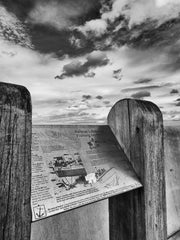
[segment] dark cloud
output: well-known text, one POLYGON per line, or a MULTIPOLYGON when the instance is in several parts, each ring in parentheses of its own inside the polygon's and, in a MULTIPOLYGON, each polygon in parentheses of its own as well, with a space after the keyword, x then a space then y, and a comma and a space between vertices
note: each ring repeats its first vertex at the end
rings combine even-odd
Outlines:
MULTIPOLYGON (((83 26, 87 21, 103 19, 101 15, 113 10, 112 9, 113 1, 101 0, 50 0, 3 0, 1 2, 7 9, 18 17, 24 24, 25 29, 27 29, 33 45, 36 50, 42 53, 53 53, 58 57, 68 54, 70 56, 74 56, 86 54, 94 50, 105 50, 117 46, 121 46, 125 45, 131 48, 146 50, 149 48, 155 48, 159 51, 164 50, 169 56, 170 61, 162 65, 162 68, 172 70, 180 70, 180 60, 177 41, 179 40, 180 30, 180 18, 171 18, 166 20, 163 20, 161 24, 155 19, 147 18, 143 21, 130 26, 130 19, 121 13, 110 20, 106 19, 107 29, 102 36, 96 36, 96 34, 85 34, 74 27, 83 26)), ((122 79, 114 72, 113 74, 115 79, 122 79)), ((134 2, 129 8, 133 7, 134 2)))
POLYGON ((156 47, 161 47, 168 46, 174 43, 179 39, 179 35, 180 31, 179 32, 180 19, 176 18, 177 19, 171 19, 164 22, 160 25, 158 25, 156 21, 151 20, 147 20, 147 21, 139 25, 133 27, 131 31, 131 37, 128 42, 131 46, 142 49, 156 47), (133 37, 133 32, 135 33, 136 32, 133 37))
POLYGON ((96 99, 100 99, 99 100, 103 99, 103 96, 98 95, 97 97, 96 95, 96 99))
MULTIPOLYGON (((158 16, 156 20, 147 16, 144 20, 134 24, 130 24, 131 19, 126 16, 124 10, 109 20, 108 19, 104 20, 107 24, 107 29, 102 36, 96 36, 96 34, 85 34, 72 26, 84 26, 85 23, 92 20, 106 19, 101 16, 113 10, 112 6, 115 1, 99 0, 50 0, 4 0, 0 2, 11 12, 24 22, 26 22, 25 27, 29 29, 29 32, 33 45, 37 51, 44 53, 53 53, 59 57, 63 56, 65 54, 72 56, 82 55, 90 52, 93 50, 105 50, 115 46, 121 46, 125 45, 135 49, 146 50, 149 48, 155 48, 159 50, 165 50, 172 60, 166 65, 161 66, 167 69, 178 70, 180 69, 180 64, 179 51, 174 51, 179 49, 176 42, 179 40, 180 30, 180 18, 176 17, 158 22, 158 16)), ((124 9, 131 10, 133 14, 135 10, 134 6, 136 1, 131 4, 124 5, 124 9)), ((141 5, 147 5, 139 3, 141 5)), ((119 77, 114 77, 119 79, 119 77)))
POLYGON ((180 102, 178 102, 178 104, 177 102, 175 106, 179 106, 178 107, 180 106, 180 102))
MULTIPOLYGON (((45 0, 1 0, 1 2, 7 9, 20 18, 27 19, 27 18, 32 11, 37 11, 38 6, 42 6, 41 7, 44 12, 44 14, 46 14, 46 10, 48 10, 48 6, 51 6, 51 4, 62 9, 64 13, 63 17, 65 18, 69 18, 73 20, 77 23, 81 24, 91 18, 97 18, 99 15, 99 11, 101 7, 100 1, 98 0, 75 0, 77 1, 71 0, 51 0, 53 1, 45 0), (69 14, 67 11, 69 8, 69 14)), ((62 11, 58 12, 62 15, 62 11)), ((41 14, 40 10, 39 13, 41 14)))
POLYGON ((61 76, 58 75, 54 77, 54 79, 58 79, 63 80, 64 78, 65 77, 61 76))
MULTIPOLYGON (((103 50, 108 49, 114 46, 118 46, 120 47, 125 45, 129 47, 129 48, 141 50, 156 49, 157 51, 162 53, 162 51, 166 53, 170 56, 171 60, 167 62, 167 67, 174 69, 180 69, 180 62, 179 51, 173 51, 172 46, 177 50, 179 49, 176 44, 179 39, 180 31, 180 19, 178 16, 178 14, 170 12, 169 17, 167 12, 166 18, 162 18, 160 17, 161 13, 154 18, 148 17, 144 17, 143 21, 137 21, 132 24, 130 23, 133 17, 138 19, 138 14, 134 12, 138 9, 136 7, 132 10, 134 4, 136 6, 137 0, 130 4, 129 4, 127 0, 127 7, 125 4, 124 9, 130 10, 129 17, 119 11, 119 15, 114 8, 114 16, 110 15, 112 17, 109 22, 107 19, 108 26, 105 33, 101 35, 101 37, 95 35, 90 34, 86 34, 86 37, 92 40, 93 39, 95 49, 103 50), (175 58, 172 57, 175 55, 175 58), (160 18, 162 19, 159 21, 160 18)), ((108 1, 108 5, 106 1, 102 1, 101 13, 108 13, 112 8, 113 1, 108 1)), ((148 6, 144 3, 139 2, 139 8, 141 4, 142 9, 139 11, 143 11, 143 7, 148 6)), ((159 9, 155 9, 155 11, 159 11, 159 9)), ((104 15, 101 19, 105 19, 104 15)), ((151 11, 148 12, 146 8, 147 13, 150 13, 151 11)), ((139 16, 140 19, 143 16, 139 16)))
POLYGON ((80 33, 76 31, 72 31, 69 29, 64 29, 60 31, 59 30, 49 26, 37 24, 30 27, 29 30, 31 38, 31 41, 35 49, 41 53, 52 53, 61 60, 61 58, 65 55, 69 55, 70 57, 75 56, 82 55, 90 52, 94 49, 92 41, 87 39, 80 33), (76 36, 77 39, 80 39, 81 43, 80 49, 75 46, 77 45, 72 44, 69 40, 72 36, 76 36))
POLYGON ((64 65, 63 69, 63 73, 60 76, 61 78, 70 77, 76 76, 83 75, 89 71, 87 70, 89 70, 85 64, 78 60, 75 60, 70 63, 65 65, 64 65))
MULTIPOLYGON (((166 21, 161 24, 157 24, 156 20, 147 20, 142 23, 138 25, 134 25, 130 30, 125 22, 123 29, 122 27, 115 33, 109 33, 111 37, 111 46, 116 45, 121 46, 126 45, 132 50, 134 49, 146 52, 149 51, 148 55, 150 55, 150 51, 153 50, 154 52, 154 56, 151 56, 155 59, 155 55, 162 54, 163 52, 164 57, 163 61, 157 62, 157 66, 151 70, 154 71, 162 71, 171 72, 180 71, 180 44, 179 40, 180 32, 180 17, 172 19, 166 21)), ((135 61, 132 63, 136 65, 139 64, 138 57, 144 64, 144 61, 151 60, 146 58, 147 56, 140 59, 140 56, 137 56, 135 61)), ((121 21, 124 22, 124 20, 121 21)))
POLYGON ((175 100, 179 102, 180 100, 180 99, 179 97, 178 99, 175 100))
POLYGON ((90 95, 84 95, 82 96, 83 100, 89 100, 93 97, 90 95))
POLYGON ((75 60, 68 64, 64 65, 62 74, 60 76, 56 76, 56 78, 58 78, 62 79, 66 77, 70 77, 84 75, 89 73, 90 69, 103 66, 108 64, 109 63, 109 59, 108 59, 106 54, 100 51, 94 51, 88 55, 85 62, 83 64, 81 61, 77 60, 75 60))
POLYGON ((118 79, 116 80, 121 80, 122 78, 122 69, 120 68, 121 69, 113 70, 113 78, 118 79))
POLYGON ((33 0, 2 0, 1 2, 8 10, 9 11, 16 15, 19 19, 23 19, 25 20, 28 15, 29 12, 34 8, 37 1, 33 0))
MULTIPOLYGON (((70 27, 74 25, 80 25, 89 20, 94 18, 98 18, 99 14, 99 11, 101 7, 100 0, 91 0, 93 1, 85 0, 50 0, 5 0, 0 2, 0 8, 2 3, 6 8, 11 15, 18 19, 22 26, 21 29, 18 24, 15 29, 18 31, 12 30, 7 26, 7 31, 5 26, 2 25, 0 20, 0 33, 1 31, 1 27, 3 27, 2 31, 9 35, 9 40, 19 44, 20 43, 25 41, 18 39, 20 35, 20 31, 22 32, 21 37, 25 37, 26 33, 26 40, 28 37, 31 39, 32 45, 34 49, 42 53, 53 53, 55 56, 60 57, 67 53, 70 56, 75 56, 80 55, 91 52, 94 49, 92 41, 88 39, 81 33, 75 30, 72 30, 70 27), (74 41, 70 41, 73 39, 74 37, 74 41), (26 31, 25 33, 24 28, 26 31)), ((26 46, 28 44, 20 44, 26 46)))
POLYGON ((169 84, 164 84, 162 85, 154 85, 141 87, 127 88, 122 90, 122 92, 139 91, 140 90, 155 89, 161 88, 165 86, 169 86, 169 84))
POLYGON ((172 89, 170 93, 171 94, 176 94, 180 92, 176 89, 172 89))
POLYGON ((20 20, 13 14, 7 11, 6 8, 1 5, 1 2, 0 4, 0 38, 7 40, 25 47, 32 48, 32 44, 29 36, 29 32, 28 29, 24 23, 20 20))
POLYGON ((133 82, 136 84, 142 84, 151 82, 153 79, 149 78, 142 78, 136 81, 133 82))
POLYGON ((150 97, 151 95, 152 94, 148 91, 140 91, 136 93, 131 95, 132 99, 133 98, 141 99, 145 97, 150 97))
POLYGON ((105 105, 109 105, 110 103, 110 101, 106 100, 107 101, 103 101, 103 102, 105 105))

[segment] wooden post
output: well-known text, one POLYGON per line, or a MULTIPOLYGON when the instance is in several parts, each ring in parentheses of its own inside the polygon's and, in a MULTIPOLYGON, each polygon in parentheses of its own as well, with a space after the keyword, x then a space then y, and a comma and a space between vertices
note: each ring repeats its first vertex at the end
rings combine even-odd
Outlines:
POLYGON ((0 82, 0 240, 30 240, 31 220, 31 210, 30 206, 31 186, 31 114, 31 102, 30 95, 26 88, 16 85, 4 83, 0 82))
POLYGON ((109 202, 110 240, 166 240, 167 238, 166 213, 164 160, 163 131, 163 124, 162 115, 157 106, 150 102, 130 99, 126 99, 116 103, 111 110, 108 116, 108 123, 122 148, 126 154, 134 169, 138 175, 143 185, 143 188, 110 198, 109 202))

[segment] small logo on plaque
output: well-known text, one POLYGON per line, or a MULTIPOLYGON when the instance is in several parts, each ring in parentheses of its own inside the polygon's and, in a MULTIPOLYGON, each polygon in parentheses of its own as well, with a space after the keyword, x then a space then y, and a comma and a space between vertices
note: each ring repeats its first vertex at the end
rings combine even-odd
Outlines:
POLYGON ((33 208, 35 219, 38 219, 46 217, 47 213, 46 215, 46 210, 44 205, 39 205, 33 208))

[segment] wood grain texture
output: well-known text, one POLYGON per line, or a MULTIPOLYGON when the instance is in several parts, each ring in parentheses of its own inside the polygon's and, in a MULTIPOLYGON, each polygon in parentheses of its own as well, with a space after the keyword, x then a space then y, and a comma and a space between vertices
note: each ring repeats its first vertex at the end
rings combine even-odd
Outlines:
POLYGON ((108 210, 108 200, 102 200, 102 201, 91 204, 60 214, 32 223, 31 240, 92 240, 90 239, 97 240, 109 240, 109 233, 108 210))
POLYGON ((124 151, 127 155, 134 169, 138 175, 144 187, 143 189, 140 189, 114 197, 109 199, 110 239, 115 240, 163 240, 167 239, 166 212, 165 190, 164 163, 163 129, 163 124, 161 112, 153 103, 144 101, 125 99, 115 104, 108 116, 108 123, 124 151))
POLYGON ((30 201, 31 187, 31 115, 31 102, 30 95, 26 88, 17 85, 2 83, 1 81, 0 86, 0 184, 0 240, 30 240, 31 214, 30 201))
POLYGON ((165 127, 165 159, 166 187, 167 209, 167 228, 168 236, 170 236, 179 231, 180 231, 180 127, 174 127, 170 126, 172 127, 165 127))

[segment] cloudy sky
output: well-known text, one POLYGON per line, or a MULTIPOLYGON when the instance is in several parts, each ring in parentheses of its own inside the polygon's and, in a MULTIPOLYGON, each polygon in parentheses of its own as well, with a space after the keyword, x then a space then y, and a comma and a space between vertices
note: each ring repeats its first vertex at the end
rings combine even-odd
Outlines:
POLYGON ((152 101, 159 106, 166 120, 180 121, 180 0, 72 0, 0 0, 0 81, 25 85, 31 91, 33 107, 33 123, 38 124, 50 123, 54 124, 91 123, 103 124, 111 107, 120 99, 129 97, 152 101))

